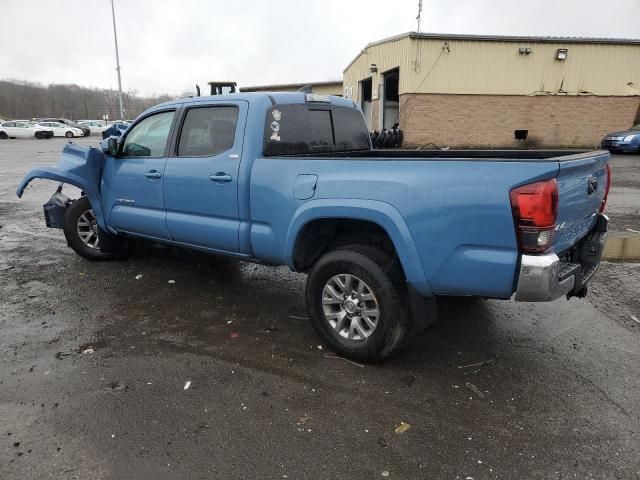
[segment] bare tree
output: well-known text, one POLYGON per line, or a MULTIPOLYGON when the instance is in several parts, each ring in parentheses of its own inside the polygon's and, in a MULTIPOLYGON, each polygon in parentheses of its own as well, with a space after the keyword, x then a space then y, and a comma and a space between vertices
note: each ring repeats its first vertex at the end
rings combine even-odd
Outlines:
MULTIPOLYGON (((52 84, 47 86, 36 83, 10 79, 0 81, 0 118, 9 119, 16 119, 46 117, 63 117, 73 119, 101 119, 106 115, 113 120, 118 119, 118 106, 117 91, 113 90, 81 87, 74 84, 52 84)), ((133 90, 124 94, 124 104, 125 116, 130 119, 134 118, 142 112, 153 105, 174 99, 171 95, 164 95, 147 97, 139 96, 137 91, 133 90)))

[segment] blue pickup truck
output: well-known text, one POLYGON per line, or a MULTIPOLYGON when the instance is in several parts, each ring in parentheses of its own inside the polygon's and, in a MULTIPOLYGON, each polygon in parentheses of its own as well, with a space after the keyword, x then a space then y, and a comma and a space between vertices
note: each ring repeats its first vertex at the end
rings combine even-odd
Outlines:
POLYGON ((100 148, 85 148, 72 144, 65 146, 57 168, 36 168, 28 173, 16 191, 20 198, 32 178, 50 179, 62 183, 45 207, 47 226, 64 229, 68 244, 82 257, 98 260, 123 257, 132 238, 141 238, 272 265, 286 265, 295 271, 308 273, 305 296, 310 320, 323 341, 338 353, 362 361, 380 361, 433 321, 438 296, 471 296, 522 301, 550 301, 560 297, 585 296, 588 281, 598 267, 609 221, 603 213, 610 182, 608 151, 572 152, 555 151, 418 151, 373 149, 362 113, 350 99, 301 93, 247 93, 183 99, 155 106, 140 116, 120 137, 105 139, 100 148), (63 182, 80 188, 83 195, 72 201, 61 193, 63 182))

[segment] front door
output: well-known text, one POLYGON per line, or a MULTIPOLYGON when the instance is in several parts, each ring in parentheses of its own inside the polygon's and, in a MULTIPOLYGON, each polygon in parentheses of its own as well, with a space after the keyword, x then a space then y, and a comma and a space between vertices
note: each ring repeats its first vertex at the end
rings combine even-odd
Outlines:
POLYGON ((134 125, 125 136, 121 155, 116 158, 106 156, 103 178, 102 193, 103 210, 107 217, 108 225, 118 231, 159 239, 170 239, 164 218, 166 214, 163 196, 163 176, 165 172, 166 156, 168 142, 176 114, 175 109, 149 115, 134 125))
POLYGON ((15 128, 11 129, 13 133, 9 135, 22 138, 26 138, 30 137, 34 135, 33 130, 31 129, 29 124, 22 122, 15 122, 15 128))
POLYGON ((167 213, 166 220, 168 229, 172 239, 177 242, 220 251, 239 252, 238 178, 247 110, 247 101, 219 101, 190 107, 185 110, 175 151, 167 160, 164 179, 164 196, 167 213))

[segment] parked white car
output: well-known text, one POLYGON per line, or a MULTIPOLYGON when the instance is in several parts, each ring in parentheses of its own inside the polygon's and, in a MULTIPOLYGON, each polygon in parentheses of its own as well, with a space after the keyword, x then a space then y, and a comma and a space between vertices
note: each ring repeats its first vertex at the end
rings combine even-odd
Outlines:
POLYGON ((37 139, 50 138, 54 136, 54 132, 49 128, 43 126, 35 125, 25 121, 11 121, 7 122, 0 123, 0 139, 17 138, 35 138, 37 139))
POLYGON ((85 132, 78 128, 72 127, 68 125, 56 122, 42 122, 35 125, 43 128, 53 131, 53 135, 59 137, 68 137, 66 138, 83 137, 85 132))
POLYGON ((87 120, 85 121, 78 121, 79 125, 86 127, 90 129, 91 134, 100 134, 109 127, 102 121, 95 121, 87 120))

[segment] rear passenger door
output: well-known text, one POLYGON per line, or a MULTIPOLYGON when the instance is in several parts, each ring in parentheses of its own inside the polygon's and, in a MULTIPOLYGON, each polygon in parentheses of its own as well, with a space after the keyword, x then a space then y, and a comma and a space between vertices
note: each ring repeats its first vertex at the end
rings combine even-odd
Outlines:
POLYGON ((238 177, 248 105, 245 101, 226 101, 188 107, 183 111, 181 125, 176 142, 166 165, 164 180, 164 196, 167 213, 166 220, 168 229, 172 239, 177 242, 220 251, 239 252, 238 177))

